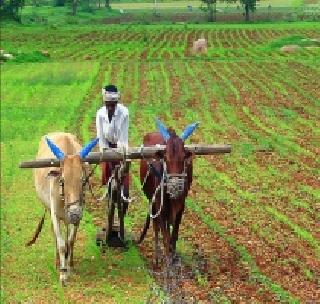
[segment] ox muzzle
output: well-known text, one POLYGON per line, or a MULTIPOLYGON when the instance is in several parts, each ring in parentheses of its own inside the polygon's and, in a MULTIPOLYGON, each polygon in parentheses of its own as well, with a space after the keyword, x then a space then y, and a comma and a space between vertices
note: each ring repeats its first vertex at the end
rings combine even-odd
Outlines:
POLYGON ((83 206, 80 201, 77 201, 73 203, 65 206, 65 217, 68 223, 76 225, 79 224, 80 220, 82 219, 83 213, 83 206))
POLYGON ((187 174, 183 173, 181 174, 167 174, 166 179, 166 191, 170 198, 173 199, 177 199, 181 197, 185 192, 185 186, 186 182, 187 174))
POLYGON ((60 187, 60 196, 62 200, 65 204, 64 208, 66 221, 70 224, 74 224, 75 225, 79 224, 80 220, 82 219, 83 213, 84 201, 84 197, 83 192, 84 194, 84 188, 86 183, 86 179, 82 179, 82 187, 80 197, 80 199, 70 203, 67 203, 65 199, 64 186, 64 178, 60 177, 59 181, 60 187))

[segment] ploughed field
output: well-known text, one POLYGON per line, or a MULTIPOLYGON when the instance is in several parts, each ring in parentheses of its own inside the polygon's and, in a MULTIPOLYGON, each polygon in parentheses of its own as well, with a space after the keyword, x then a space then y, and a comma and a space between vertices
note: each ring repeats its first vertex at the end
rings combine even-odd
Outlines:
MULTIPOLYGON (((2 158, 1 209, 1 295, 6 303, 30 302, 34 303, 132 303, 173 301, 180 303, 315 303, 320 301, 320 182, 319 177, 320 129, 319 48, 303 48, 298 52, 286 54, 280 53, 280 47, 291 42, 309 38, 319 39, 320 24, 310 23, 293 24, 243 25, 209 25, 135 26, 131 25, 52 28, 3 26, 2 35, 2 48, 12 53, 16 59, 1 65, 1 152, 2 158), (75 269, 66 288, 60 287, 54 267, 54 243, 48 217, 36 245, 26 249, 23 244, 31 238, 43 210, 35 195, 31 170, 18 169, 19 161, 34 158, 40 137, 47 132, 62 130, 76 133, 83 142, 95 136, 95 111, 101 104, 101 86, 110 82, 117 84, 121 91, 123 101, 130 109, 130 146, 139 146, 145 133, 155 129, 155 118, 160 117, 167 126, 175 127, 178 133, 189 123, 200 120, 200 126, 187 142, 200 143, 231 143, 233 150, 231 155, 195 158, 193 185, 188 197, 178 242, 179 259, 169 278, 165 280, 161 270, 152 266, 153 253, 152 228, 141 247, 130 244, 128 251, 109 249, 103 255, 95 245, 95 232, 104 222, 104 206, 87 194, 87 211, 81 224, 75 248, 75 269), (204 55, 191 55, 190 48, 194 40, 203 37, 208 40, 208 52, 204 55), (267 152, 255 152, 258 147, 267 152)), ((148 213, 148 203, 140 188, 138 162, 132 165, 131 194, 134 198, 126 219, 127 240, 136 239, 148 213)), ((98 173, 95 178, 95 195, 100 194, 98 173)))

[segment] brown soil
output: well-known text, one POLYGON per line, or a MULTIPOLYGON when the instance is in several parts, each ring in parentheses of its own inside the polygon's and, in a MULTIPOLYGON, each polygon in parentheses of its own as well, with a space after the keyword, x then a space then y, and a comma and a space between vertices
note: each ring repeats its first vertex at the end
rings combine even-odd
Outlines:
MULTIPOLYGON (((253 223, 259 223, 259 227, 270 227, 274 226, 274 231, 279 231, 279 223, 270 218, 252 218, 252 222, 242 221, 241 226, 237 225, 233 220, 233 215, 231 210, 221 208, 221 204, 219 204, 219 209, 209 207, 204 210, 209 215, 228 230, 228 234, 234 237, 237 241, 237 243, 242 245, 247 248, 252 257, 256 260, 257 264, 263 273, 305 302, 319 299, 320 295, 320 291, 316 292, 317 288, 317 283, 316 278, 310 281, 305 275, 303 265, 311 270, 316 275, 320 266, 320 261, 314 256, 314 252, 306 242, 294 240, 295 236, 290 242, 290 235, 292 232, 284 225, 280 224, 280 231, 283 233, 274 235, 274 242, 270 243, 269 239, 265 239, 253 232, 250 228, 253 223), (298 265, 295 261, 299 261, 298 265)), ((203 192, 203 188, 193 185, 193 189, 191 197, 195 198, 194 193, 203 192)), ((212 194, 207 192, 206 197, 212 197, 212 194)), ((212 202, 208 201, 208 206, 212 206, 212 202)), ((253 209, 249 205, 248 208, 253 209)))

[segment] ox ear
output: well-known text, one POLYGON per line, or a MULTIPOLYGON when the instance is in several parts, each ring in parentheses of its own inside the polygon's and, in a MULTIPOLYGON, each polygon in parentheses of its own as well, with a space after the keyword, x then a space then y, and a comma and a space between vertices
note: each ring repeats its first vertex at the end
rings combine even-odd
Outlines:
POLYGON ((47 137, 45 138, 48 145, 53 154, 55 155, 58 160, 62 160, 64 158, 64 154, 51 140, 47 137))
POLYGON ((91 141, 85 146, 84 146, 80 152, 80 157, 83 159, 87 156, 97 143, 98 143, 99 139, 100 138, 97 138, 91 141))
POLYGON ((156 120, 156 124, 159 131, 164 140, 167 141, 170 137, 170 135, 167 128, 159 119, 158 117, 156 120))
POLYGON ((189 137, 198 126, 199 124, 199 122, 195 122, 195 123, 188 125, 184 130, 181 136, 179 137, 184 141, 189 137))

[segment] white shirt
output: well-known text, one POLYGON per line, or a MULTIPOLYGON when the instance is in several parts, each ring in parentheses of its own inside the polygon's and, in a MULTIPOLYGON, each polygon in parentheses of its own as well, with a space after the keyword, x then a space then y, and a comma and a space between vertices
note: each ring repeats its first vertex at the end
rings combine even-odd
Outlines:
POLYGON ((111 123, 109 123, 108 115, 107 110, 105 106, 101 107, 97 112, 96 117, 96 122, 97 136, 99 139, 99 148, 102 153, 104 148, 109 148, 108 142, 113 144, 117 144, 117 147, 128 147, 128 136, 129 116, 129 112, 127 108, 123 105, 118 103, 116 107, 114 115, 112 116, 111 123))

